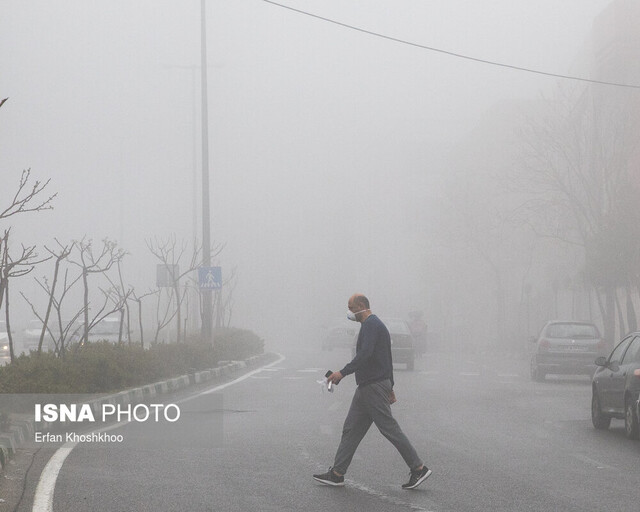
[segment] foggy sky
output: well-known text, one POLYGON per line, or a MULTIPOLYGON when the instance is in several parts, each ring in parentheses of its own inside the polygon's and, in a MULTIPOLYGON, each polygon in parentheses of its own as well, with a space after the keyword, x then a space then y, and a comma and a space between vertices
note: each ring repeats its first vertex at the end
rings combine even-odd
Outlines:
MULTIPOLYGON (((255 0, 210 0, 208 4, 209 99, 212 238, 227 245, 218 263, 239 273, 233 324, 273 333, 282 325, 321 324, 345 314, 347 297, 356 290, 369 294, 374 308, 395 316, 425 306, 431 277, 423 255, 437 251, 430 242, 442 212, 434 211, 450 153, 490 107, 503 99, 533 98, 557 85, 556 79, 470 62, 385 40, 307 17, 255 0)), ((59 192, 54 211, 12 219, 15 241, 43 244, 55 236, 65 241, 86 235, 114 239, 132 253, 126 265, 129 280, 142 290, 155 284, 155 263, 144 248, 144 238, 174 234, 189 241, 193 238, 194 168, 199 202, 200 137, 199 78, 190 67, 199 66, 199 1, 31 1, 3 0, 0 21, 0 96, 11 98, 0 111, 0 200, 5 203, 24 168, 31 168, 35 178, 52 180, 50 190, 59 192)), ((361 2, 288 0, 287 5, 386 35, 479 58, 564 74, 570 71, 597 14, 609 4, 608 0, 523 1, 503 0, 483 2, 457 0, 385 2, 361 2)))

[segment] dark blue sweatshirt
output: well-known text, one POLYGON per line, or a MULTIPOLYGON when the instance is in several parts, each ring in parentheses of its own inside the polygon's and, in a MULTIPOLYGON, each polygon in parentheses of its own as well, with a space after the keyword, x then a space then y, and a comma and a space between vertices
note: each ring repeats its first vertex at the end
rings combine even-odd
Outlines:
POLYGON ((382 380, 389 379, 394 385, 390 335, 388 329, 376 315, 372 314, 362 323, 358 336, 356 348, 356 354, 353 360, 339 372, 344 376, 354 373, 357 385, 365 385, 382 380))

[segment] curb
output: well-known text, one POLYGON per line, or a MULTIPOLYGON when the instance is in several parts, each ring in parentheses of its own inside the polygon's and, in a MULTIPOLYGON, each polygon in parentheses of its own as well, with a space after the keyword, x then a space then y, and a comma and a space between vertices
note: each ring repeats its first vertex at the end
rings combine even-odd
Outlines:
MULTIPOLYGON (((220 361, 221 365, 215 368, 190 373, 169 379, 118 392, 88 401, 93 412, 97 414, 105 404, 117 405, 138 404, 148 398, 171 393, 181 390, 193 385, 203 383, 232 375, 242 370, 253 368, 265 363, 274 358, 274 353, 264 353, 239 361, 220 361)), ((33 420, 12 420, 9 432, 0 432, 0 470, 4 469, 5 465, 14 456, 17 449, 28 440, 32 439, 37 426, 50 427, 48 423, 37 423, 33 420)))

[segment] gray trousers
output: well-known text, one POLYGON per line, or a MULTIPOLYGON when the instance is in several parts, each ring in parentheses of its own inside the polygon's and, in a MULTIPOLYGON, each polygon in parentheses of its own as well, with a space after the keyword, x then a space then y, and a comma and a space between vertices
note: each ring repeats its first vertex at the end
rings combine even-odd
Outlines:
POLYGON ((333 469, 338 473, 345 475, 357 448, 373 422, 382 434, 391 442, 399 452, 411 470, 418 468, 422 463, 415 450, 392 415, 389 398, 392 388, 390 380, 385 380, 363 386, 359 386, 356 390, 348 413, 344 423, 341 441, 336 454, 333 469))

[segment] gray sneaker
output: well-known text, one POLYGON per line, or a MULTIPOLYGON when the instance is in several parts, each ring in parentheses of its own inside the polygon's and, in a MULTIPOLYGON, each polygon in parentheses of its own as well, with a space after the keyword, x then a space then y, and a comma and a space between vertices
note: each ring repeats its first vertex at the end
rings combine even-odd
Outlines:
POLYGON ((314 474, 313 476, 314 480, 326 485, 335 486, 344 486, 344 476, 340 476, 336 474, 333 470, 333 468, 329 468, 328 472, 321 474, 314 474))
POLYGON ((410 479, 407 483, 402 485, 402 489, 415 489, 431 475, 432 471, 423 465, 423 468, 419 470, 412 470, 410 473, 410 479))

